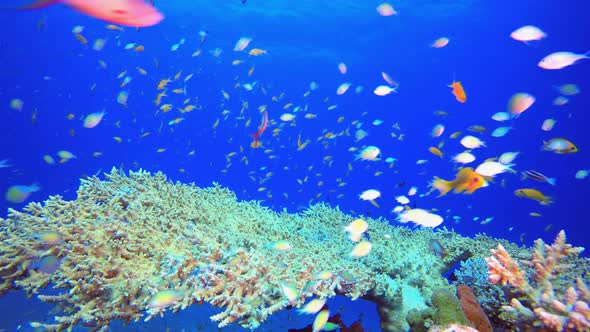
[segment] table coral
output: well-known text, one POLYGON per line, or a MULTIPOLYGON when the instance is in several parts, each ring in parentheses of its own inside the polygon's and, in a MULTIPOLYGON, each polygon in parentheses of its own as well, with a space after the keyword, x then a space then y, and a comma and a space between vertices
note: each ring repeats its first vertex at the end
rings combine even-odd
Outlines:
POLYGON ((377 302, 384 331, 407 331, 406 315, 413 308, 429 308, 428 300, 435 289, 451 287, 442 275, 453 263, 466 257, 483 257, 497 240, 480 235, 474 239, 462 237, 448 230, 413 230, 392 226, 385 220, 366 218, 368 229, 361 237, 372 244, 372 251, 365 257, 350 257, 354 245, 344 228, 357 218, 323 204, 313 205, 300 214, 277 213, 255 202, 239 202, 232 192, 217 185, 207 188, 168 181, 162 173, 132 172, 127 175, 114 169, 102 180, 96 177, 81 180, 76 199, 68 201, 59 196, 52 196, 43 203, 30 203, 21 211, 10 209, 6 219, 0 219, 0 295, 14 289, 21 289, 60 309, 52 322, 30 324, 48 330, 70 330, 80 323, 104 331, 115 320, 126 322, 148 320, 167 311, 177 311, 197 303, 208 302, 221 309, 212 318, 221 327, 235 323, 254 330, 270 315, 286 307, 301 307, 309 298, 327 298, 340 294, 355 299, 362 297, 377 302), (443 259, 431 252, 429 244, 435 238, 448 254, 443 259), (57 289, 57 295, 43 294, 46 287, 57 289), (289 244, 277 248, 276 243, 289 244))

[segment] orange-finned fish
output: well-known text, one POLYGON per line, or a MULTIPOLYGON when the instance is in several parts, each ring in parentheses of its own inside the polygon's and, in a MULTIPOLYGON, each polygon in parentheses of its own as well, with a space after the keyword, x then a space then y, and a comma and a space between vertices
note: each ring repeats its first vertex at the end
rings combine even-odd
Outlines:
POLYGON ((473 171, 473 169, 469 167, 465 168, 462 168, 457 174, 454 180, 447 181, 436 176, 430 185, 432 190, 439 190, 439 195, 438 197, 446 195, 449 191, 454 189, 454 193, 460 193, 471 194, 481 187, 485 187, 488 185, 487 181, 489 179, 473 171))
POLYGON ((267 110, 263 113, 263 117, 262 122, 256 133, 250 135, 253 137, 253 142, 249 145, 253 148, 257 148, 261 147, 261 143, 259 140, 259 138, 266 129, 269 123, 267 110))
POLYGON ((449 85, 453 90, 452 89, 452 94, 456 97, 457 101, 462 102, 460 103, 465 103, 467 98, 466 94, 462 85, 460 81, 455 81, 450 85, 449 85))

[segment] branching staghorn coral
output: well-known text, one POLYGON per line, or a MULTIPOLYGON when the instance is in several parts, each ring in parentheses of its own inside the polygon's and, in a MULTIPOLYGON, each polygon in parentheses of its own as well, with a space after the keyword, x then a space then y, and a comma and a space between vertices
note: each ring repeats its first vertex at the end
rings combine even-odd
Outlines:
MULTIPOLYGON (((22 211, 10 210, 6 219, 0 219, 0 295, 12 289, 21 289, 59 307, 61 311, 52 324, 31 323, 49 330, 70 330, 79 323, 105 330, 113 320, 132 322, 183 309, 195 303, 208 302, 220 308, 220 312, 212 317, 221 327, 235 322, 247 328, 256 328, 270 315, 287 307, 301 307, 307 299, 331 297, 340 294, 356 299, 361 297, 377 302, 384 331, 407 331, 406 316, 411 308, 426 308, 433 291, 450 285, 441 275, 454 262, 465 257, 484 257, 497 240, 480 235, 473 239, 462 237, 450 231, 414 230, 389 225, 386 220, 366 219, 369 226, 363 238, 372 242, 372 251, 365 257, 350 257, 354 246, 344 229, 355 218, 322 204, 313 206, 299 214, 277 213, 254 202, 238 202, 232 191, 216 186, 204 188, 168 181, 162 173, 132 172, 128 176, 113 169, 104 180, 94 177, 82 181, 75 200, 66 201, 59 196, 52 196, 42 204, 30 203, 22 211), (431 252, 429 242, 436 238, 448 253, 444 259, 431 252), (61 292, 57 295, 43 295, 44 288, 50 286, 61 292), (273 243, 289 244, 276 247, 273 243)), ((502 241, 518 254, 524 250, 502 241)))
POLYGON ((560 231, 552 245, 547 245, 540 239, 536 240, 532 260, 521 260, 522 264, 531 268, 532 276, 529 281, 526 271, 520 268, 518 262, 513 259, 503 246, 499 244, 492 252, 493 256, 486 258, 489 270, 489 280, 494 283, 508 284, 515 288, 522 295, 521 299, 513 298, 509 306, 502 307, 518 325, 531 328, 536 327, 551 331, 590 331, 590 291, 585 282, 580 276, 574 277, 566 272, 575 266, 574 261, 585 248, 574 247, 566 242, 565 231, 560 231))

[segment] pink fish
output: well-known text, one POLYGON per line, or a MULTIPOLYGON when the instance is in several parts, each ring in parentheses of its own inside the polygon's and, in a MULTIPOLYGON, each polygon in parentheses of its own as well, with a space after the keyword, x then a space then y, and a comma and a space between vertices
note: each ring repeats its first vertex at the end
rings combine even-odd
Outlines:
POLYGON ((574 64, 579 60, 584 59, 590 59, 590 51, 583 54, 578 54, 571 52, 556 52, 546 56, 538 64, 538 66, 544 69, 549 70, 558 70, 574 64))
POLYGON ((158 24, 164 17, 161 13, 152 6, 143 0, 37 0, 36 2, 21 9, 37 9, 58 3, 63 3, 84 14, 109 22, 132 27, 146 27, 158 24))

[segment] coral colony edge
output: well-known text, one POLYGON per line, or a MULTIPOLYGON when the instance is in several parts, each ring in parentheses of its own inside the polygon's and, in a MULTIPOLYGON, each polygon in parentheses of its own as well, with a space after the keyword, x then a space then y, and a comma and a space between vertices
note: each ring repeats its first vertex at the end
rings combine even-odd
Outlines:
POLYGON ((217 185, 207 188, 168 181, 164 174, 141 171, 126 174, 113 168, 104 181, 95 176, 82 180, 75 200, 66 201, 59 196, 52 196, 43 203, 30 203, 21 211, 10 209, 0 232, 0 294, 19 289, 61 309, 52 322, 32 322, 31 326, 50 331, 72 330, 76 325, 93 326, 95 330, 104 331, 115 321, 130 322, 178 311, 205 301, 222 310, 212 318, 221 327, 236 324, 252 329, 259 327, 270 315, 288 307, 295 307, 308 314, 317 314, 313 330, 339 328, 328 322, 330 314, 324 306, 325 298, 341 295, 354 299, 363 298, 376 303, 383 331, 473 331, 512 330, 533 331, 587 331, 590 327, 588 276, 588 259, 577 256, 584 249, 568 245, 562 230, 551 245, 537 239, 533 248, 524 248, 504 240, 481 235, 469 239, 446 229, 412 229, 392 226, 385 220, 351 216, 323 204, 313 205, 300 214, 277 213, 255 202, 238 202, 233 192, 217 185), (443 276, 459 263, 453 284, 443 276), (59 290, 56 295, 44 295, 48 288, 59 290))

